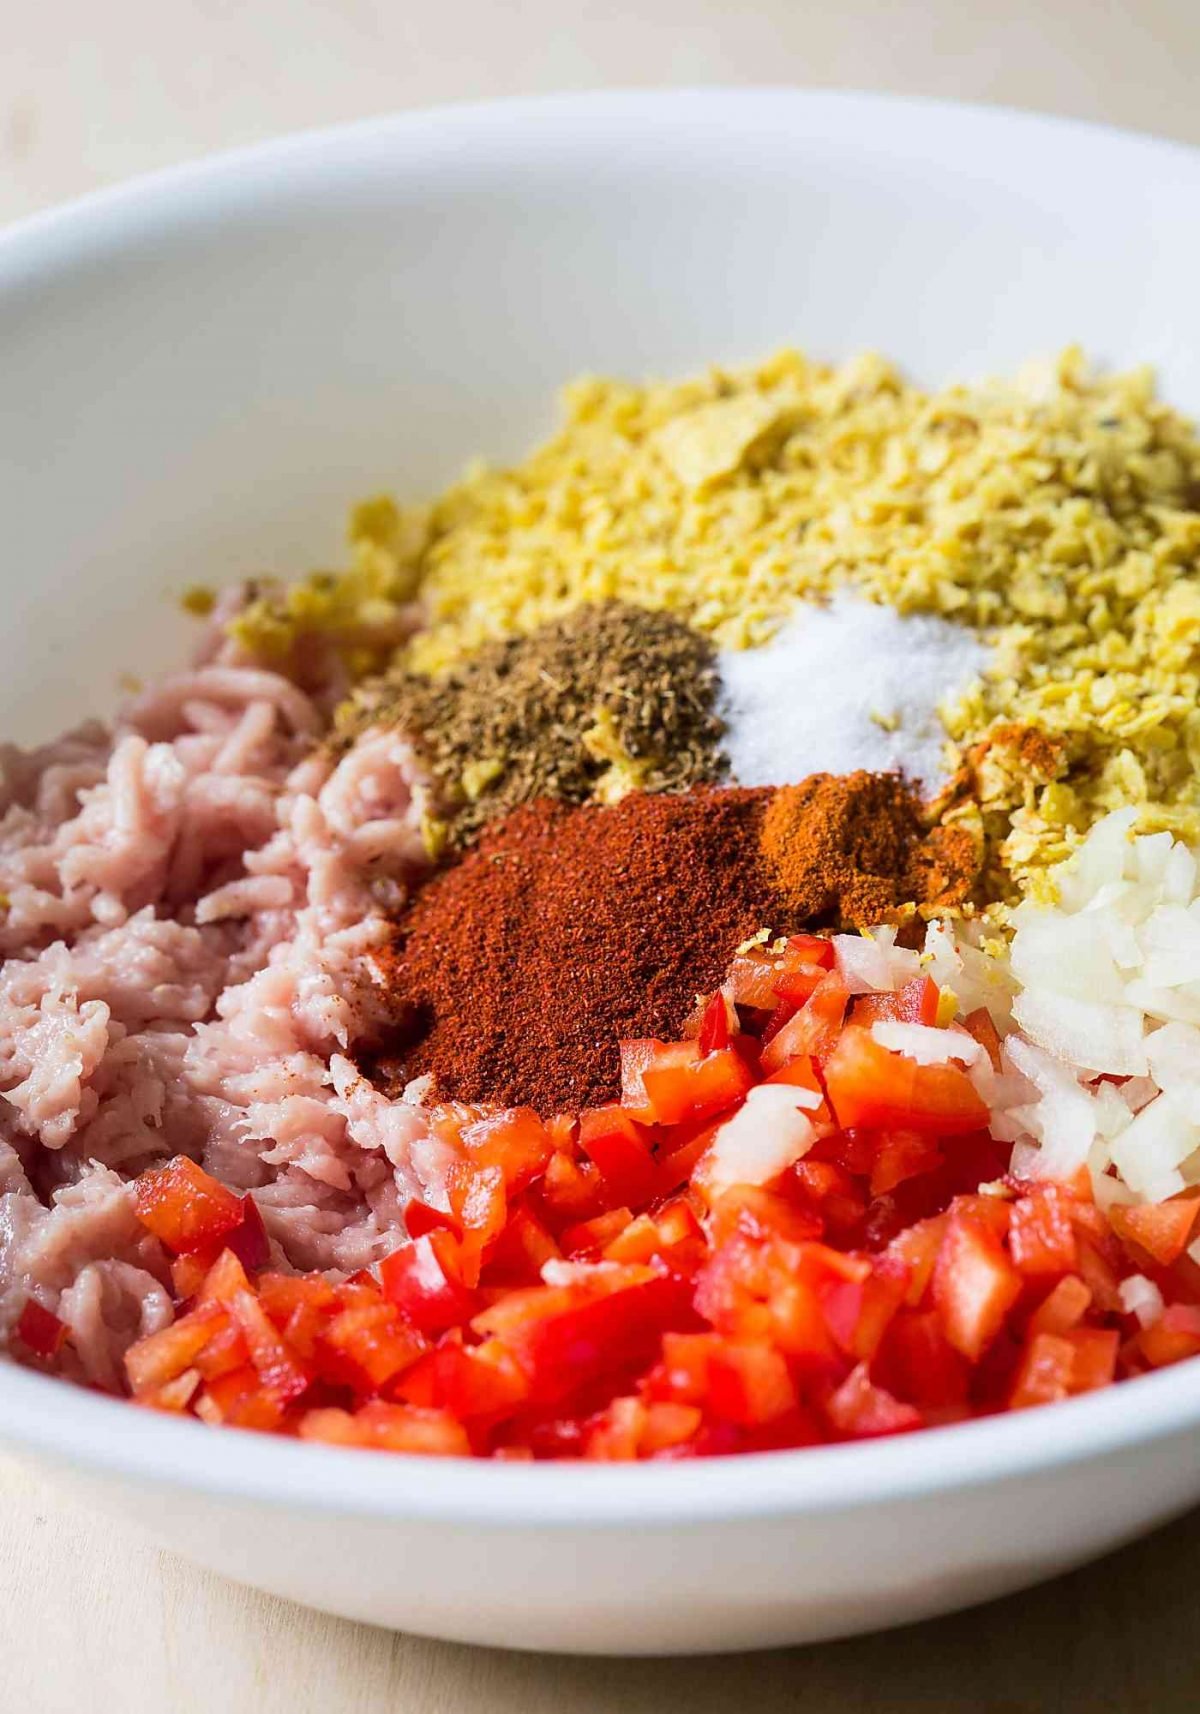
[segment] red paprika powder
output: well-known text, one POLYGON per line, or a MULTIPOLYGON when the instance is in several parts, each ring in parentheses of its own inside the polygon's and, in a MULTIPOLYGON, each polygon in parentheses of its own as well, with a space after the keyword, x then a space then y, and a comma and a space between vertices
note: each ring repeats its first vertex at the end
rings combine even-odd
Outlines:
POLYGON ((394 942, 375 961, 395 1020, 376 1062, 392 1086, 431 1072, 439 1098, 533 1107, 544 1115, 602 1104, 619 1095, 619 1041, 631 1037, 677 1038, 698 997, 720 985, 737 945, 766 928, 775 933, 882 919, 895 904, 926 897, 933 870, 919 861, 922 835, 915 797, 899 777, 819 776, 799 789, 696 787, 680 794, 632 794, 615 805, 572 807, 545 799, 523 806, 489 829, 466 855, 427 883, 398 923, 394 942))
POLYGON ((543 1113, 602 1104, 619 1093, 619 1039, 632 1036, 676 1037, 697 995, 720 984, 733 947, 778 915, 780 904, 759 858, 759 837, 769 791, 704 788, 677 795, 633 794, 615 805, 573 808, 544 799, 518 809, 489 831, 463 859, 427 884, 399 925, 396 943, 379 963, 398 1008, 393 1074, 399 1079, 434 1072, 439 1093, 456 1099, 532 1106, 543 1113))

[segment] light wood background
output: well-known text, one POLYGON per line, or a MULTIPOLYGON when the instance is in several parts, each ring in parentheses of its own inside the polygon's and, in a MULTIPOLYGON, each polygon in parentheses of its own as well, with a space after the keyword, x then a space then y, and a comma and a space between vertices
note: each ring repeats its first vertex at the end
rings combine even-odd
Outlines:
MULTIPOLYGON (((0 223, 135 172, 279 131, 437 101, 610 84, 788 81, 896 90, 1025 105, 1151 129, 1200 143, 1200 0, 636 0, 260 0, 0 0, 0 223)), ((433 1644, 326 1618, 222 1582, 83 1514, 9 1462, 0 1460, 0 1714, 458 1714, 710 1714, 736 1708, 858 1714, 969 1710, 990 1714, 1180 1714, 1200 1708, 1200 1513, 1074 1577, 965 1615, 876 1638, 766 1656, 683 1662, 562 1661, 433 1644)))

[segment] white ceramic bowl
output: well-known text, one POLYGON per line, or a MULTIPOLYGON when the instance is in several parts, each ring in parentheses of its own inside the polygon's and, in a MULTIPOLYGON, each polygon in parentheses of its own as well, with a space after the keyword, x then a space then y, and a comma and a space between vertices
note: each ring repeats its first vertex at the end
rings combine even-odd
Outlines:
MULTIPOLYGON (((513 455, 550 421, 553 388, 580 369, 670 373, 799 343, 824 356, 879 347, 928 381, 1004 367, 1078 339, 1106 362, 1154 361, 1175 401, 1200 408, 1200 341, 1195 337, 1200 155, 1150 141, 1031 117, 866 97, 772 91, 589 96, 430 113, 287 141, 150 180, 30 222, 0 240, 0 510, 4 531, 1 732, 36 736, 111 703, 117 670, 152 671, 178 647, 171 591, 255 567, 303 569, 333 552, 344 506, 380 486, 417 496, 446 481, 471 454, 513 455)), ((913 1619, 986 1598, 1072 1566, 1177 1513, 1200 1497, 1200 1361, 1086 1400, 895 1441, 654 1468, 493 1467, 327 1450, 173 1422, 5 1366, 0 1376, 0 1435, 102 1506, 142 1523, 164 1544, 239 1579, 338 1613, 457 1639, 579 1651, 707 1651, 800 1641, 913 1619)))

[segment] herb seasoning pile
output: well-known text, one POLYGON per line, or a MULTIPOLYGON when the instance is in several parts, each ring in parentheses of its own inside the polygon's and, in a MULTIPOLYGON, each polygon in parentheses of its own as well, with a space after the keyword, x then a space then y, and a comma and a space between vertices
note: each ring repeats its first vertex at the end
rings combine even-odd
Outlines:
POLYGON ((363 685, 335 717, 335 739, 343 747, 372 725, 389 725, 409 733, 431 774, 441 811, 439 831, 451 849, 467 843, 485 823, 541 796, 566 803, 613 802, 631 791, 672 791, 722 778, 726 767, 720 748, 722 727, 715 710, 718 685, 714 651, 709 640, 672 614, 611 602, 584 606, 525 635, 486 645, 457 667, 427 677, 403 667, 363 685))

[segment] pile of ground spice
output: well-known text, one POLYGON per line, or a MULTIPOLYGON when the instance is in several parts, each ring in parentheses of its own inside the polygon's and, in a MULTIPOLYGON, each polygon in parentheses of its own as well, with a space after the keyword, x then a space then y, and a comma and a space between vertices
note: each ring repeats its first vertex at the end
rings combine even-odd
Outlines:
POLYGON ((429 1072, 438 1097, 533 1107, 543 1114, 601 1104, 620 1093, 618 1041, 626 1037, 677 1037, 698 996, 720 984, 735 948, 764 929, 777 933, 888 916, 896 905, 926 898, 942 871, 928 856, 915 797, 897 776, 823 776, 784 791, 700 787, 672 795, 632 794, 616 805, 576 807, 540 799, 515 811, 419 892, 375 965, 392 1007, 395 1024, 380 1045, 375 1068, 391 1088, 429 1072))
POLYGON ((462 848, 488 822, 540 796, 571 803, 616 801, 630 790, 671 791, 722 778, 721 723, 713 711, 719 687, 712 644, 677 616, 614 602, 585 605, 529 634, 487 645, 463 663, 432 678, 399 668, 361 687, 335 718, 335 743, 344 745, 372 724, 399 727, 410 733, 434 780, 441 807, 441 835, 451 848, 462 848))
POLYGON ((769 876, 792 916, 810 924, 867 927, 889 920, 902 905, 956 906, 964 902, 980 866, 981 849, 965 828, 950 825, 926 831, 920 801, 901 775, 858 772, 843 776, 820 774, 774 793, 764 815, 761 846, 769 876))

